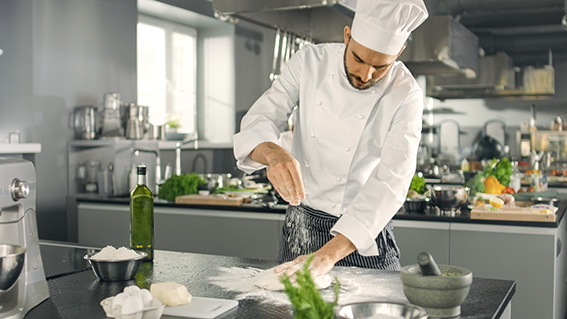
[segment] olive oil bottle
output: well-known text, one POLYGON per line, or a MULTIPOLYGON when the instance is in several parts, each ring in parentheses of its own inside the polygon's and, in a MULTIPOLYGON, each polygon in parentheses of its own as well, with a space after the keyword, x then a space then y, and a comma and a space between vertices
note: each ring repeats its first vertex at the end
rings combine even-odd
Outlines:
POLYGON ((154 201, 152 193, 146 184, 146 165, 137 165, 137 186, 132 190, 130 198, 130 215, 131 219, 130 226, 130 244, 132 249, 147 253, 145 260, 153 261, 154 243, 154 201))

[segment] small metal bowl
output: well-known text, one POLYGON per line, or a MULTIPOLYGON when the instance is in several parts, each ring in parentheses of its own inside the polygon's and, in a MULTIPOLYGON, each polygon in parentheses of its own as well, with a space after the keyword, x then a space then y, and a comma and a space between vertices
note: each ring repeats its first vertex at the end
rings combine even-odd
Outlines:
POLYGON ((424 198, 406 198, 406 200, 404 203, 404 207, 407 213, 424 213, 426 207, 427 207, 429 200, 430 199, 426 197, 424 198))
POLYGON ((142 261, 147 256, 146 252, 136 251, 140 256, 136 258, 123 260, 104 260, 92 259, 92 257, 95 253, 88 254, 83 257, 90 263, 95 274, 100 280, 107 281, 125 281, 133 279, 142 261))
POLYGON ((24 265, 26 249, 22 247, 14 245, 2 244, 0 247, 0 291, 6 291, 12 287, 19 277, 24 265))
POLYGON ((356 319, 390 317, 394 318, 417 319, 427 319, 428 315, 427 311, 419 306, 407 303, 383 302, 362 302, 358 303, 352 303, 337 307, 335 311, 335 319, 356 319))
POLYGON ((453 209, 457 208, 461 205, 466 203, 470 189, 466 187, 454 185, 437 185, 430 188, 431 199, 433 204, 443 210, 453 209))

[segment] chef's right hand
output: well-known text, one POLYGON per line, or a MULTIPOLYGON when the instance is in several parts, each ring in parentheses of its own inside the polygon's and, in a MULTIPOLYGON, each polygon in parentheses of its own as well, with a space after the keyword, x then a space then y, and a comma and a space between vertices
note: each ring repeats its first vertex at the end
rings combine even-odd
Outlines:
POLYGON ((265 142, 260 144, 251 152, 250 157, 253 160, 267 165, 267 177, 281 197, 293 206, 299 205, 301 201, 305 199, 305 191, 302 179, 299 162, 286 150, 280 146, 272 142, 265 142))

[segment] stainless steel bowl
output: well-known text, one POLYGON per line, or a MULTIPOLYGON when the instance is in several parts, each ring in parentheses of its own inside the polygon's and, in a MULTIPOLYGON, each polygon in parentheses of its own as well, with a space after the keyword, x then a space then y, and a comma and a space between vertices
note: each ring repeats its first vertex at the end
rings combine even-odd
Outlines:
POLYGON ((406 198, 406 200, 404 203, 404 207, 407 213, 424 213, 425 209, 426 208, 429 201, 429 198, 406 198))
POLYGON ((2 244, 0 247, 0 291, 6 291, 12 287, 19 277, 24 265, 26 249, 22 247, 14 245, 2 244))
POLYGON ((136 273, 142 261, 147 255, 145 252, 136 251, 140 256, 134 259, 120 260, 102 260, 92 259, 92 257, 95 253, 88 254, 83 257, 90 263, 95 274, 100 280, 107 281, 124 281, 131 280, 136 273))
POLYGON ((353 303, 337 307, 335 314, 335 319, 359 319, 368 318, 368 319, 385 317, 392 318, 419 319, 425 319, 429 317, 427 313, 422 307, 407 303, 381 302, 361 302, 359 303, 353 303))
POLYGON ((469 188, 457 185, 438 185, 430 187, 430 192, 431 200, 434 205, 438 207, 442 210, 451 210, 456 208, 461 205, 466 203, 470 189, 469 188))

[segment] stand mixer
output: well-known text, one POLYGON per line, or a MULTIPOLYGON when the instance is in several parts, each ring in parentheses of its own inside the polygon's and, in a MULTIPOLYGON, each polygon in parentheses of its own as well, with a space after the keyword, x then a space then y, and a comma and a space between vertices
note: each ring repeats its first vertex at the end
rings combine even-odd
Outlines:
POLYGON ((34 166, 31 162, 18 158, 0 158, 0 246, 4 249, 0 249, 0 319, 22 319, 28 311, 49 297, 49 293, 42 261, 39 245, 36 218, 36 179, 34 166), (24 258, 15 259, 23 254, 24 258))

